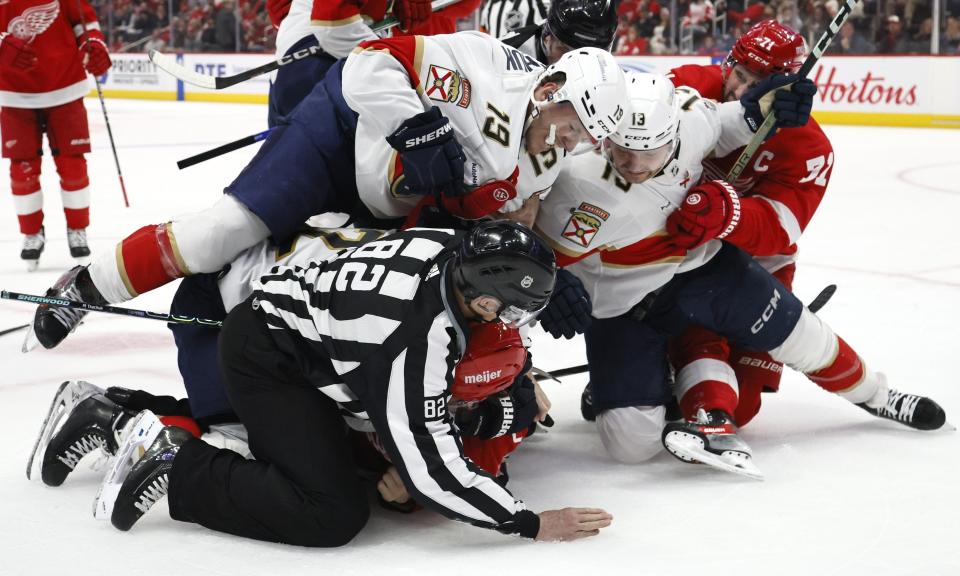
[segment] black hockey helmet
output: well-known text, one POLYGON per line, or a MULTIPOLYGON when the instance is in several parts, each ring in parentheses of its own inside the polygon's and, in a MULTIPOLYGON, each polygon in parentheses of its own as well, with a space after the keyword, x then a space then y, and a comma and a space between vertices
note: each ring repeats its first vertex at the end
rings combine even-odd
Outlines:
POLYGON ((613 43, 617 26, 616 0, 554 0, 550 5, 547 18, 543 25, 543 30, 572 48, 594 47, 609 50, 613 43))
POLYGON ((483 295, 495 296, 503 304, 498 314, 503 322, 519 326, 533 319, 546 305, 554 286, 556 267, 553 251, 528 228, 520 224, 507 220, 494 220, 477 223, 464 237, 457 252, 454 276, 456 285, 468 301, 483 295))

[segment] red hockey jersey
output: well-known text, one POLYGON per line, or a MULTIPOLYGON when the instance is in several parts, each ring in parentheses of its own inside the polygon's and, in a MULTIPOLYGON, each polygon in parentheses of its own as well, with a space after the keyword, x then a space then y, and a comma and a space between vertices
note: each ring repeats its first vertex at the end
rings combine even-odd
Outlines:
MULTIPOLYGON (((796 251, 796 242, 812 218, 823 197, 832 171, 834 156, 831 143, 812 117, 806 127, 783 129, 762 144, 738 179, 732 183, 743 198, 741 206, 741 221, 735 232, 725 239, 755 256, 764 257, 761 261, 765 268, 773 272, 793 262, 796 251)), ((706 98, 722 100, 723 86, 720 66, 685 65, 672 70, 670 76, 675 85, 695 88, 706 98)), ((723 179, 743 150, 739 149, 724 157, 704 159, 704 179, 723 179)))
POLYGON ((37 109, 57 106, 85 96, 89 88, 79 49, 80 39, 86 30, 100 30, 96 15, 87 0, 0 0, 0 28, 14 36, 29 43, 38 55, 38 66, 29 72, 13 69, 5 69, 0 77, 0 105, 11 107, 37 109))

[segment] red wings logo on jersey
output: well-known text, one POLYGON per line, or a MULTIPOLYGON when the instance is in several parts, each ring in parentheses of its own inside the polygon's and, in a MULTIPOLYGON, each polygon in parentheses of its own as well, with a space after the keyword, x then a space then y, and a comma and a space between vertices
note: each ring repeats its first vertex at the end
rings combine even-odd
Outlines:
POLYGON ((60 9, 60 5, 59 0, 53 0, 46 4, 29 8, 24 11, 21 15, 16 17, 11 20, 8 26, 8 31, 17 38, 28 42, 32 41, 35 37, 46 31, 59 15, 60 9))

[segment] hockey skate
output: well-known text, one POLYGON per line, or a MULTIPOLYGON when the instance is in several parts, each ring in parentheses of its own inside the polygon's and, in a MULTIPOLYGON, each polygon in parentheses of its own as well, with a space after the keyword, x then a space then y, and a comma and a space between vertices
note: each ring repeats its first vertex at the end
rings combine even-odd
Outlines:
POLYGON ((107 472, 100 486, 94 505, 94 517, 102 520, 111 518, 113 507, 122 485, 134 465, 140 458, 157 437, 164 426, 153 412, 146 410, 141 412, 128 423, 128 430, 124 435, 118 447, 110 468, 107 472))
POLYGON ((37 269, 40 257, 44 250, 45 246, 45 233, 42 227, 38 234, 25 235, 20 257, 25 262, 28 272, 32 272, 37 269))
POLYGON ((856 405, 875 416, 894 421, 919 430, 927 431, 940 429, 946 422, 944 410, 935 402, 929 398, 900 392, 884 385, 876 402, 861 403, 856 405))
MULTIPOLYGON (((23 345, 23 352, 30 352, 38 343, 48 349, 55 347, 79 325, 86 313, 82 310, 40 304, 37 309, 32 327, 28 333, 23 345)), ((86 267, 76 266, 60 277, 54 285, 46 291, 46 296, 84 302, 102 306, 107 304, 91 280, 86 267)))
MULTIPOLYGON (((111 508, 110 516, 112 525, 121 530, 128 530, 155 504, 168 493, 169 472, 172 468, 174 458, 182 445, 193 437, 187 430, 174 426, 162 426, 152 413, 146 411, 140 416, 147 420, 144 424, 148 425, 142 437, 135 439, 138 447, 148 446, 143 456, 124 473, 118 474, 111 478, 112 485, 120 485, 110 504, 105 503, 110 494, 98 495, 97 512, 111 508), (153 435, 153 441, 147 444, 146 439, 153 435)), ((135 425, 137 431, 144 428, 139 425, 135 425)), ((125 469, 125 463, 119 470, 125 469)), ((128 440, 135 437, 131 435, 128 440)))
POLYGON ((98 393, 102 393, 101 389, 89 383, 82 381, 66 381, 60 385, 46 414, 27 465, 26 474, 28 479, 32 479, 39 470, 43 454, 59 424, 63 418, 69 415, 78 404, 98 393), (33 464, 36 463, 36 470, 33 464))
POLYGON ((582 417, 586 420, 592 422, 596 420, 596 414, 594 410, 591 384, 588 382, 581 395, 580 408, 582 417))
POLYGON ((663 430, 662 441, 666 449, 677 458, 687 463, 700 463, 726 471, 763 481, 764 475, 752 461, 752 453, 749 447, 737 434, 737 430, 730 417, 720 409, 708 412, 700 408, 695 422, 684 421, 668 423, 663 430))
POLYGON ((96 391, 78 403, 69 411, 63 424, 42 449, 43 453, 40 467, 41 477, 44 483, 50 486, 60 486, 84 456, 99 449, 106 456, 113 456, 116 452, 125 426, 131 419, 133 415, 107 398, 99 388, 88 384, 96 391))
POLYGON ((81 264, 85 264, 85 259, 91 255, 87 239, 86 229, 75 229, 67 228, 67 234, 68 246, 72 257, 81 261, 81 264))

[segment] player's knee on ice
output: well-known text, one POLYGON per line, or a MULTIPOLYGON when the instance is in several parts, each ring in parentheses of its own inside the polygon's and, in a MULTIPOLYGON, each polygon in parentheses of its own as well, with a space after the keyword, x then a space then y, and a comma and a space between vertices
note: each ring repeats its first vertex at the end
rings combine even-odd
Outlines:
POLYGON ((610 455, 621 463, 636 464, 649 460, 661 451, 661 434, 665 424, 666 406, 633 406, 611 409, 598 413, 596 422, 602 442, 610 455))

